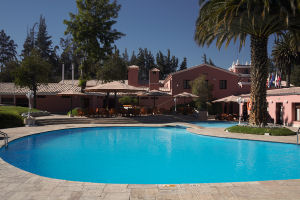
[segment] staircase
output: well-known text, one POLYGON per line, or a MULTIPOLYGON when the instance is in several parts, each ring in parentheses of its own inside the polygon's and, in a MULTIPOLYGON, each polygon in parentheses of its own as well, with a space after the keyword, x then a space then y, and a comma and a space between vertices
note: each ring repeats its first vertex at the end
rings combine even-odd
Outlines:
POLYGON ((118 117, 114 118, 58 118, 40 119, 36 119, 36 125, 42 126, 49 125, 68 124, 129 124, 138 123, 138 122, 132 119, 128 118, 123 118, 118 117))

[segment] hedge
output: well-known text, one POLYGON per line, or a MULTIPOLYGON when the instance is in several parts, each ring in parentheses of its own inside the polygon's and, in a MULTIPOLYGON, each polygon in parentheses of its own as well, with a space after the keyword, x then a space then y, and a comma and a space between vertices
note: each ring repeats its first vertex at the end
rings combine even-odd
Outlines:
POLYGON ((1 129, 6 128, 19 127, 24 126, 23 119, 20 115, 12 113, 6 112, 0 112, 0 127, 1 129))

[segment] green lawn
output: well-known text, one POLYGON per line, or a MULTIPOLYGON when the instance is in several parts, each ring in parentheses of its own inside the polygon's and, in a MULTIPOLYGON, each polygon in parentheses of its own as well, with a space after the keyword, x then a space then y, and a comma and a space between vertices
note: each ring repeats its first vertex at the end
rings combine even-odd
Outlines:
MULTIPOLYGON (((13 106, 0 106, 0 114, 1 112, 4 113, 2 112, 8 113, 12 113, 20 115, 23 113, 28 112, 28 108, 27 107, 13 106)), ((36 109, 32 109, 31 112, 37 112, 40 110, 36 109)))
POLYGON ((228 130, 230 132, 237 133, 254 134, 260 135, 264 135, 265 133, 269 133, 270 135, 277 136, 282 136, 295 135, 296 133, 291 130, 287 128, 259 128, 255 127, 241 126, 237 126, 230 127, 225 130, 228 130))

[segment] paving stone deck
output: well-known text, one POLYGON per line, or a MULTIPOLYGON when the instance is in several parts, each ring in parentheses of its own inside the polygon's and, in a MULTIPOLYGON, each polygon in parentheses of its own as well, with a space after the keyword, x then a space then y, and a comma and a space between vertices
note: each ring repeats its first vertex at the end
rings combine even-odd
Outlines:
MULTIPOLYGON (((192 200, 251 200, 255 199, 260 200, 284 200, 288 199, 295 200, 300 200, 300 180, 261 181, 255 182, 222 183, 204 184, 187 184, 165 185, 119 184, 110 184, 88 183, 60 180, 43 177, 18 169, 11 165, 0 159, 0 200, 42 200, 46 199, 51 200, 125 200, 184 200, 182 199, 192 200)), ((183 123, 172 123, 170 124, 128 124, 127 126, 154 126, 175 125, 184 125, 189 127, 188 130, 194 133, 212 136, 269 141, 291 143, 296 143, 296 136, 268 136, 250 135, 227 133, 221 128, 200 128, 194 125, 183 123)), ((4 131, 10 136, 9 141, 28 135, 46 131, 68 128, 104 126, 113 126, 110 124, 71 124, 67 125, 57 125, 34 127, 26 127, 6 129, 4 131)), ((114 126, 126 126, 125 124, 114 124, 114 126)))

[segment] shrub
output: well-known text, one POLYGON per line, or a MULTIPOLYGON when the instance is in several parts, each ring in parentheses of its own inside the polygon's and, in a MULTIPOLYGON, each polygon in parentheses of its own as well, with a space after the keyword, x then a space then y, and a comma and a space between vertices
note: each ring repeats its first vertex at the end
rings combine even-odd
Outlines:
POLYGON ((135 105, 139 102, 137 102, 137 98, 128 96, 123 96, 125 97, 121 97, 119 100, 119 104, 120 103, 123 105, 135 105))
MULTIPOLYGON (((78 111, 82 108, 74 108, 72 111, 72 115, 74 116, 78 116, 78 111)), ((70 115, 71 113, 71 111, 70 111, 66 114, 70 115)))
POLYGON ((0 128, 6 128, 19 127, 24 126, 23 119, 20 115, 12 113, 6 112, 1 112, 0 115, 0 128))
POLYGON ((264 133, 268 133, 273 136, 280 136, 295 135, 296 133, 291 130, 287 128, 277 128, 279 127, 272 128, 268 127, 262 128, 258 127, 240 126, 234 126, 226 129, 227 130, 230 132, 239 133, 252 134, 263 135, 264 133))

